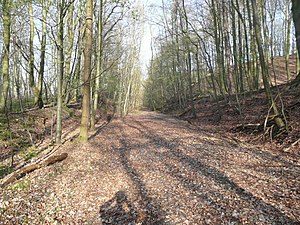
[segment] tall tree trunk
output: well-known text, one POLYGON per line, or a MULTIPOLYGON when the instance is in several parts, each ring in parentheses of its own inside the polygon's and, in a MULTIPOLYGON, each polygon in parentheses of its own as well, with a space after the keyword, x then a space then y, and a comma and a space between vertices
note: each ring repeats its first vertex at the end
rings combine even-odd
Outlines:
POLYGON ((200 66, 199 57, 198 53, 199 55, 199 50, 198 46, 196 46, 197 50, 195 51, 197 51, 195 55, 196 66, 197 70, 197 74, 198 90, 198 94, 201 95, 202 95, 202 94, 204 90, 201 89, 201 76, 200 69, 201 71, 200 66))
POLYGON ((23 76, 19 73, 21 73, 19 59, 20 55, 19 53, 19 49, 14 43, 13 48, 13 49, 15 53, 13 57, 13 65, 14 63, 13 72, 13 87, 11 87, 13 90, 13 94, 14 98, 20 99, 20 77, 23 76))
POLYGON ((101 76, 102 58, 102 44, 103 20, 103 15, 102 11, 103 7, 103 0, 100 0, 99 10, 98 19, 98 36, 97 57, 96 74, 96 78, 94 95, 94 99, 92 111, 91 120, 91 129, 94 129, 95 127, 95 121, 96 113, 98 108, 100 85, 101 76))
POLYGON ((230 1, 228 1, 222 0, 223 11, 223 15, 224 33, 224 38, 225 56, 225 66, 226 64, 224 71, 226 75, 226 86, 229 94, 233 93, 232 92, 231 82, 230 77, 230 69, 231 67, 230 62, 231 58, 230 49, 231 49, 230 42, 229 29, 229 25, 228 21, 229 15, 230 1))
POLYGON ((269 49, 270 45, 270 41, 268 33, 269 31, 267 25, 267 13, 266 4, 266 0, 260 0, 261 6, 260 4, 261 21, 261 25, 263 32, 262 36, 263 34, 264 46, 263 45, 264 49, 265 60, 268 65, 270 58, 269 49))
POLYGON ((275 119, 276 125, 281 129, 285 127, 285 123, 284 122, 281 118, 275 102, 272 95, 270 87, 270 82, 268 74, 268 68, 267 64, 265 60, 264 52, 262 43, 262 39, 261 28, 259 22, 257 18, 256 5, 256 0, 252 0, 253 18, 254 29, 256 34, 256 40, 258 48, 260 64, 261 66, 263 82, 266 95, 269 105, 273 110, 275 119))
MULTIPOLYGON (((295 29, 296 43, 297 47, 298 57, 300 58, 299 56, 300 52, 300 4, 299 0, 292 0, 292 10, 293 18, 295 29)), ((298 73, 297 78, 296 76, 295 81, 296 83, 300 83, 300 73, 298 73)))
POLYGON ((10 34, 11 16, 10 12, 11 8, 11 4, 10 0, 4 0, 2 1, 3 13, 3 29, 4 27, 3 34, 4 48, 3 52, 2 65, 2 91, 0 97, 0 112, 5 112, 6 108, 7 100, 9 85, 9 62, 10 42, 10 34))
POLYGON ((72 77, 71 76, 71 60, 73 51, 74 31, 74 22, 73 17, 74 7, 74 3, 70 3, 72 4, 68 7, 67 22, 67 35, 66 50, 65 69, 64 76, 65 74, 64 81, 63 89, 64 95, 64 101, 66 105, 69 102, 70 98, 70 91, 68 90, 69 88, 72 77))
POLYGON ((285 60, 287 76, 288 81, 290 81, 291 77, 289 66, 289 62, 290 46, 290 41, 291 25, 290 8, 290 0, 286 0, 286 12, 285 16, 286 28, 286 32, 285 49, 285 60))
POLYGON ((38 101, 38 91, 36 85, 35 87, 34 72, 34 47, 33 49, 34 33, 35 26, 34 22, 32 0, 30 0, 29 3, 29 9, 30 25, 30 29, 29 48, 29 85, 33 93, 34 97, 34 105, 37 105, 38 101))
POLYGON ((61 0, 59 6, 59 25, 57 46, 58 46, 57 52, 58 56, 57 62, 58 66, 58 70, 57 91, 57 114, 56 139, 56 143, 60 144, 61 142, 62 128, 62 87, 64 68, 64 44, 63 40, 64 36, 64 25, 63 21, 64 17, 64 7, 65 3, 64 0, 61 0))
POLYGON ((186 60, 187 70, 188 80, 189 92, 189 96, 191 107, 192 114, 193 118, 196 118, 196 113, 194 105, 193 97, 192 82, 192 65, 190 47, 190 38, 188 35, 188 19, 185 7, 184 0, 182 0, 182 4, 184 16, 185 23, 184 32, 186 34, 185 41, 187 58, 186 60))
POLYGON ((234 4, 233 0, 231 2, 231 6, 232 24, 232 29, 233 41, 232 39, 233 45, 233 79, 235 87, 235 93, 240 93, 240 89, 238 71, 238 58, 237 43, 237 39, 236 22, 236 13, 234 8, 234 4))
MULTIPOLYGON (((245 65, 243 58, 243 51, 242 34, 241 21, 242 19, 240 15, 238 18, 238 38, 239 42, 238 51, 239 52, 238 56, 239 74, 239 88, 240 92, 244 92, 244 63, 245 65)), ((239 3, 238 0, 236 0, 236 8, 238 13, 240 13, 239 3)))
MULTIPOLYGON (((81 69, 82 55, 83 48, 82 45, 82 41, 80 40, 78 40, 78 44, 77 55, 76 65, 74 75, 74 91, 73 93, 74 97, 74 101, 78 102, 78 99, 81 87, 81 80, 82 80, 80 76, 81 69)), ((80 34, 79 33, 79 38, 81 38, 80 34)))
POLYGON ((80 129, 80 133, 79 138, 81 142, 88 142, 88 133, 90 113, 90 86, 91 66, 92 44, 92 31, 93 9, 93 0, 86 0, 86 24, 85 33, 86 39, 84 55, 84 59, 83 88, 83 96, 82 111, 82 115, 80 129))
POLYGON ((214 38, 216 51, 217 57, 216 55, 216 60, 218 71, 218 82, 220 90, 220 92, 223 96, 225 93, 224 74, 223 66, 223 61, 222 48, 221 44, 220 31, 219 33, 220 27, 218 22, 218 18, 217 9, 220 8, 216 4, 215 0, 211 0, 212 8, 212 12, 214 28, 214 38))
POLYGON ((259 84, 258 79, 259 79, 259 75, 257 71, 256 62, 258 57, 257 54, 256 46, 255 42, 255 38, 253 29, 253 25, 251 19, 252 18, 251 13, 250 3, 249 0, 246 0, 247 9, 248 15, 249 31, 250 37, 250 51, 252 55, 251 66, 251 71, 250 71, 252 83, 251 85, 253 89, 258 89, 259 84))
POLYGON ((39 74, 37 92, 38 90, 37 97, 38 95, 38 100, 37 105, 38 103, 39 108, 42 108, 44 104, 43 105, 42 95, 42 91, 44 75, 45 60, 46 46, 46 34, 47 26, 46 28, 47 11, 46 7, 45 0, 42 0, 42 12, 43 16, 42 23, 42 37, 41 50, 40 63, 40 67, 39 74))

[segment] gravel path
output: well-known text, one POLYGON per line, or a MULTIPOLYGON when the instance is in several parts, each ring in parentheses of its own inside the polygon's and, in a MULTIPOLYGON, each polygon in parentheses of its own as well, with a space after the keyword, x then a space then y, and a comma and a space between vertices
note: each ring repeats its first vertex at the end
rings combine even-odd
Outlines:
POLYGON ((0 190, 0 224, 173 224, 300 224, 300 169, 299 160, 289 160, 270 153, 243 146, 227 138, 197 128, 187 123, 165 115, 151 112, 141 112, 129 115, 123 120, 114 120, 108 124, 101 124, 91 136, 89 145, 76 144, 76 141, 70 142, 61 148, 60 152, 68 152, 69 157, 64 161, 33 172, 12 185, 0 190))

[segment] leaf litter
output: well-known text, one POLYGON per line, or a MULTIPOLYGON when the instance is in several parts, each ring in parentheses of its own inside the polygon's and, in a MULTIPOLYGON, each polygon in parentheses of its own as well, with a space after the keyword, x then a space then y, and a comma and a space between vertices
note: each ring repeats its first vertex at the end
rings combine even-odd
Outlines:
POLYGON ((299 177, 300 167, 298 158, 291 159, 273 155, 267 151, 238 144, 226 137, 214 134, 180 120, 162 114, 151 112, 141 112, 127 116, 124 120, 116 119, 105 126, 101 124, 92 132, 89 144, 82 145, 72 141, 65 144, 58 150, 70 154, 66 160, 33 172, 11 185, 0 190, 0 224, 296 224, 300 223, 300 181, 299 177))

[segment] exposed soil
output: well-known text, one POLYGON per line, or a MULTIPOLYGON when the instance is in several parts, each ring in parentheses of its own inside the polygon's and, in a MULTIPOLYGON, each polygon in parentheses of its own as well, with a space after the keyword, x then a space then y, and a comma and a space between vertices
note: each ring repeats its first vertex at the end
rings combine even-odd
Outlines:
MULTIPOLYGON (((299 154, 292 157, 287 153, 275 152, 265 149, 258 149, 236 141, 224 134, 210 130, 211 123, 207 122, 203 128, 169 116, 152 112, 139 112, 130 115, 123 120, 115 119, 108 123, 100 119, 96 130, 90 134, 90 143, 85 145, 78 144, 74 138, 78 133, 78 128, 65 129, 65 137, 69 140, 55 152, 58 153, 67 152, 69 156, 63 161, 32 172, 15 183, 0 190, 0 224, 242 224, 300 224, 300 182, 299 178, 300 160, 299 154)), ((67 125, 77 125, 73 122, 67 125)))

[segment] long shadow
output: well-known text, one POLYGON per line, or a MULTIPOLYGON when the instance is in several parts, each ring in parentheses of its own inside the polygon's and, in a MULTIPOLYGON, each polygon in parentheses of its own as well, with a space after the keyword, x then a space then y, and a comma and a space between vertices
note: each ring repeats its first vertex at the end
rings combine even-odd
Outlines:
MULTIPOLYGON (((169 149, 169 154, 179 161, 183 163, 186 167, 193 171, 198 173, 212 180, 217 183, 225 189, 235 193, 248 203, 256 208, 259 208, 266 215, 272 214, 273 218, 274 224, 299 224, 300 221, 296 221, 292 219, 280 211, 275 207, 261 199, 255 196, 251 193, 245 190, 239 186, 227 176, 217 169, 199 161, 189 156, 184 154, 176 148, 179 143, 170 143, 170 141, 158 135, 152 130, 148 127, 142 124, 138 121, 134 121, 138 126, 124 122, 130 127, 138 130, 142 135, 151 140, 152 144, 169 149)), ((190 189, 193 193, 197 187, 197 186, 185 183, 190 189)), ((129 163, 126 161, 124 161, 124 164, 129 163)), ((179 180, 184 181, 181 177, 179 180)))
POLYGON ((182 162, 192 170, 212 179, 226 189, 236 193, 243 199, 262 211, 267 215, 271 212, 274 216, 276 218, 276 222, 279 222, 285 224, 295 224, 300 221, 295 221, 284 214, 277 209, 273 206, 265 202, 261 199, 255 196, 251 193, 240 187, 227 176, 219 171, 218 169, 209 166, 196 160, 189 156, 183 154, 178 150, 173 150, 172 154, 178 158, 182 162))
POLYGON ((122 191, 118 191, 113 198, 108 201, 101 206, 100 209, 100 215, 101 221, 103 225, 113 225, 111 224, 117 225, 134 224, 138 223, 140 218, 139 217, 138 212, 136 208, 133 203, 129 201, 126 192, 122 191))
MULTIPOLYGON (((222 133, 216 132, 223 137, 225 138, 223 139, 222 137, 222 143, 217 144, 222 146, 227 147, 233 146, 231 147, 239 148, 239 151, 246 152, 251 154, 255 154, 258 158, 261 158, 267 160, 271 160, 274 162, 284 163, 290 166, 299 167, 300 167, 300 166, 285 159, 280 157, 279 155, 273 154, 270 153, 262 150, 246 148, 242 148, 238 146, 238 145, 227 140, 227 139, 222 133)), ((215 137, 210 130, 198 127, 199 126, 187 124, 183 124, 179 123, 183 120, 176 121, 170 120, 165 120, 169 117, 164 118, 165 115, 163 115, 163 118, 153 116, 153 117, 150 118, 159 122, 164 122, 168 123, 168 125, 172 124, 178 128, 179 127, 183 128, 183 129, 191 131, 195 133, 204 132, 206 136, 211 137, 215 137)), ((138 121, 134 120, 135 123, 144 128, 149 128, 142 124, 138 121)), ((212 145, 215 145, 215 143, 207 139, 204 141, 212 145)), ((131 124, 126 123, 129 127, 131 124)), ((175 116, 174 119, 178 119, 175 116)), ((141 132, 141 130, 139 127, 139 131, 141 132)), ((134 128, 138 129, 137 127, 134 128)))
POLYGON ((232 215, 227 208, 227 207, 222 205, 222 202, 218 202, 214 200, 212 196, 214 196, 218 195, 218 199, 221 199, 221 193, 210 190, 207 190, 203 191, 204 187, 200 184, 194 183, 196 182, 192 179, 186 176, 182 175, 182 173, 177 169, 174 170, 174 166, 166 162, 165 165, 167 166, 168 170, 161 171, 159 172, 164 173, 170 175, 174 177, 186 188, 192 191, 195 196, 203 201, 213 209, 217 212, 221 211, 225 213, 227 218, 228 222, 239 223, 241 222, 240 219, 232 215))
POLYGON ((127 174, 130 178, 136 188, 137 188, 139 196, 141 199, 141 215, 143 215, 142 222, 142 224, 149 225, 156 225, 165 224, 164 221, 164 214, 156 200, 149 196, 148 191, 145 184, 140 177, 140 176, 137 171, 131 164, 130 166, 130 162, 128 158, 128 152, 132 147, 133 146, 128 146, 125 140, 121 140, 122 147, 115 149, 115 150, 119 156, 121 164, 122 164, 127 174))

